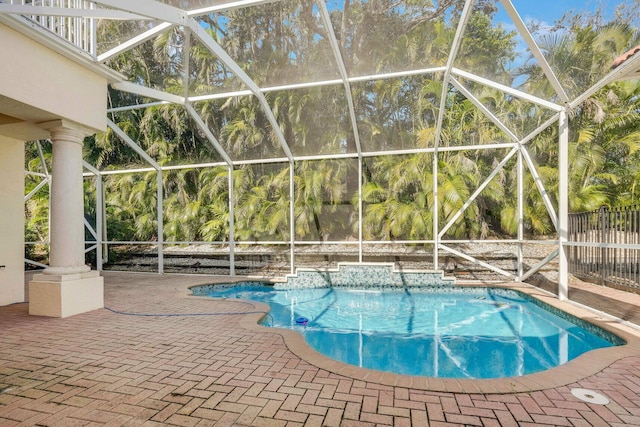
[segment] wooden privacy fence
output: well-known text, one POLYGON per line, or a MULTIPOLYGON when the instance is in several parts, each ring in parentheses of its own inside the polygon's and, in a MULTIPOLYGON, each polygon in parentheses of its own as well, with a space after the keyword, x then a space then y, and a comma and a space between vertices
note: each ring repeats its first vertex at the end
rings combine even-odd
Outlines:
POLYGON ((569 272, 577 277, 603 285, 640 293, 640 206, 635 206, 610 209, 604 207, 597 211, 569 214, 568 240, 567 249, 569 264, 569 272))

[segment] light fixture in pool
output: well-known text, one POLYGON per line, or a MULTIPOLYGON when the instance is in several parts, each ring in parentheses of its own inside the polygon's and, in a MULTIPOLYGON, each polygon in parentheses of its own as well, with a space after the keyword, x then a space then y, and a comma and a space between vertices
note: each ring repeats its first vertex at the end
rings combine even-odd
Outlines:
POLYGON ((400 374, 447 378, 496 378, 520 376, 541 371, 561 365, 590 350, 624 344, 621 339, 601 329, 566 314, 546 310, 542 303, 518 292, 504 289, 443 287, 438 288, 378 290, 373 294, 365 289, 327 288, 276 290, 272 286, 239 284, 231 287, 213 287, 207 296, 246 299, 266 303, 272 308, 264 323, 268 326, 293 329, 301 333, 311 347, 329 357, 356 366, 400 374))

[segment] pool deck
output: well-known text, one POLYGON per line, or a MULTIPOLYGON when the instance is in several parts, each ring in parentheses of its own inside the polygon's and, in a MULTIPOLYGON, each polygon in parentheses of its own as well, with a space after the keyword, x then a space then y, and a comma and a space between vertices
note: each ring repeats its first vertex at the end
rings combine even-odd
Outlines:
MULTIPOLYGON (((164 426, 457 426, 597 426, 640 425, 640 331, 585 310, 575 305, 557 302, 542 292, 516 283, 544 299, 598 322, 628 339, 628 346, 594 351, 553 370, 524 377, 495 380, 445 380, 391 375, 345 365, 328 359, 309 349, 296 332, 264 328, 255 323, 266 307, 234 300, 214 300, 188 296, 188 286, 229 280, 214 276, 165 275, 105 272, 105 306, 121 312, 181 316, 134 316, 103 309, 62 319, 28 316, 28 303, 0 307, 0 426, 164 426), (573 388, 588 389, 608 397, 610 403, 603 405, 581 401, 570 393, 573 388)), ((640 325, 640 296, 579 282, 571 284, 570 297, 640 325)))

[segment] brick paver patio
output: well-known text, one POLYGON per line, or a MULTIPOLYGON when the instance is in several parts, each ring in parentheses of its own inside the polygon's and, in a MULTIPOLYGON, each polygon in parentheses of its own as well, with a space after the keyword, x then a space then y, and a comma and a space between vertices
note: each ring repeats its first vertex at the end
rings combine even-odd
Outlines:
MULTIPOLYGON (((250 325, 261 315, 223 314, 261 311, 251 304, 233 300, 206 300, 186 296, 187 285, 213 282, 211 278, 200 276, 166 276, 124 273, 105 273, 105 305, 115 310, 145 314, 182 314, 178 316, 130 316, 103 309, 63 319, 56 319, 28 316, 28 304, 0 307, 0 426, 209 426, 498 426, 640 426, 640 352, 632 346, 595 371, 580 376, 580 364, 571 364, 571 374, 579 379, 567 384, 547 387, 543 384, 533 391, 512 393, 488 393, 459 382, 461 392, 432 391, 423 385, 415 389, 399 380, 395 386, 375 379, 375 374, 359 380, 357 370, 343 375, 300 358, 291 350, 281 334, 250 325), (571 388, 585 388, 606 395, 611 403, 602 405, 581 401, 571 394, 571 388)), ((623 296, 628 305, 638 295, 623 296)))

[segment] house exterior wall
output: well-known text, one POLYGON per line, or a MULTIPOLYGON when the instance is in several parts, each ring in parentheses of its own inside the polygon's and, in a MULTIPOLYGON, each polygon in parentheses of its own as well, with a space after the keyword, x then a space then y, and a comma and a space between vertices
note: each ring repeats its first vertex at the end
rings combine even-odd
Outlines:
POLYGON ((24 141, 0 136, 0 199, 1 203, 0 212, 0 305, 24 301, 25 296, 24 287, 24 155, 24 141))
MULTIPOLYGON (((0 23, 0 88, 0 305, 25 301, 24 268, 24 141, 51 138, 57 144, 50 131, 50 123, 60 123, 74 129, 80 129, 84 135, 106 129, 107 78, 99 74, 81 60, 77 62, 51 50, 19 32, 0 23)), ((86 311, 102 305, 102 279, 94 271, 79 278, 77 282, 87 285, 79 292, 57 292, 56 297, 62 302, 51 310, 51 292, 28 292, 30 302, 40 301, 38 307, 45 306, 46 310, 33 314, 64 316, 86 311), (98 301, 87 305, 85 300, 98 301), (82 301, 77 301, 77 295, 82 295, 82 301)), ((43 286, 58 286, 58 276, 47 276, 43 286)), ((58 162, 82 162, 81 155, 70 159, 61 158, 58 162)), ((61 277, 65 290, 75 277, 61 277)), ((63 196, 56 203, 72 203, 63 196)), ((57 234, 64 234, 65 228, 72 225, 65 224, 57 234)))
POLYGON ((0 95, 4 98, 0 104, 0 113, 34 124, 44 121, 59 119, 66 119, 96 130, 106 129, 107 82, 105 78, 49 49, 8 27, 0 23, 0 58, 5 58, 0 65, 0 95))

